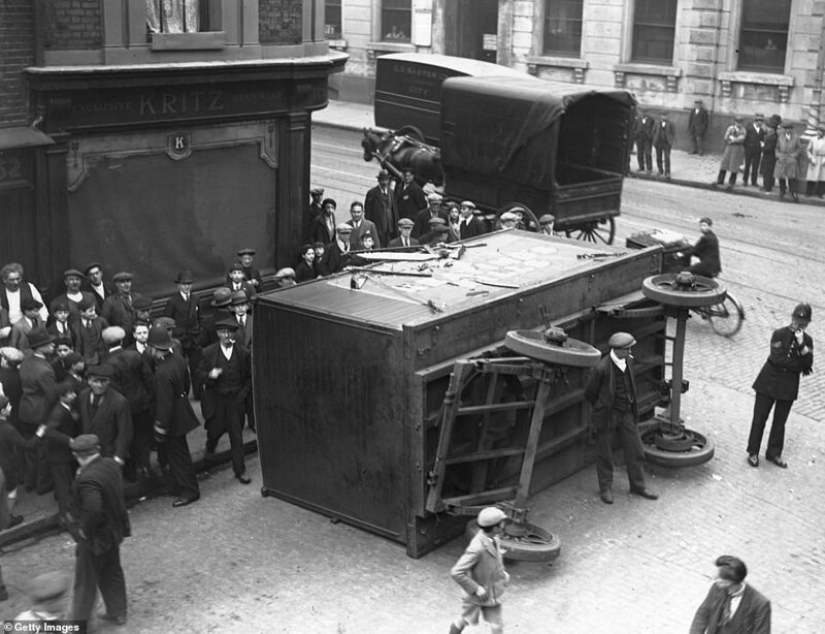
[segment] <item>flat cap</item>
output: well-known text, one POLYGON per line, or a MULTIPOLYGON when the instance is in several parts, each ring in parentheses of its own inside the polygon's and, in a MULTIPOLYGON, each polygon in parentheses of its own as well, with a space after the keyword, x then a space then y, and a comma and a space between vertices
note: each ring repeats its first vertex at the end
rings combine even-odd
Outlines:
POLYGON ((788 121, 786 121, 781 124, 781 127, 787 129, 791 129, 794 127, 792 122, 788 121))
POLYGON ((799 303, 795 308, 793 312, 793 317, 798 319, 807 321, 811 321, 812 317, 812 309, 810 304, 806 303, 799 303))
POLYGON ((400 218, 397 224, 398 227, 405 227, 410 228, 414 227, 414 221, 408 218, 400 218))
POLYGON ((216 332, 220 330, 230 330, 234 331, 238 329, 239 325, 235 319, 231 318, 224 318, 215 322, 215 328, 216 332))
POLYGON ((84 273, 79 270, 75 268, 66 269, 63 274, 64 278, 72 276, 78 277, 82 279, 84 277, 84 273))
POLYGON ((545 224, 554 223, 555 221, 555 216, 551 214, 543 214, 539 219, 539 223, 541 224, 545 224))
POLYGON ((488 507, 481 510, 477 518, 478 525, 482 527, 492 527, 507 519, 507 515, 500 509, 496 507, 488 507))
POLYGON ((256 250, 252 248, 246 247, 248 248, 243 248, 236 252, 238 256, 246 255, 250 255, 254 256, 256 254, 256 250))
POLYGON ((274 276, 274 279, 293 278, 295 277, 296 273, 294 269, 290 267, 287 267, 277 270, 274 276))
POLYGON ((467 207, 475 210, 476 206, 472 201, 465 200, 460 203, 461 208, 462 207, 467 207))
POLYGON ((95 365, 97 366, 92 366, 87 369, 87 377, 93 377, 103 379, 111 379, 114 374, 113 368, 108 365, 95 365))
POLYGON ((326 190, 322 187, 314 187, 310 189, 310 194, 313 195, 317 195, 322 196, 326 190))
POLYGON ((249 298, 245 291, 240 290, 238 291, 231 292, 230 305, 237 305, 249 303, 249 298))
POLYGON ((99 452, 99 437, 93 434, 84 434, 70 440, 69 442, 69 446, 72 452, 81 455, 87 455, 99 452))
POLYGON ((214 307, 220 307, 229 305, 231 302, 232 291, 229 288, 223 287, 216 289, 213 293, 213 298, 210 304, 214 307))
POLYGON ((744 119, 741 115, 736 115, 738 116, 734 116, 734 122, 741 123, 745 120, 744 119))
POLYGON ((175 328, 176 324, 175 320, 173 318, 165 316, 157 317, 153 322, 153 328, 159 327, 164 328, 168 330, 175 328))
POLYGON ((629 348, 637 343, 633 336, 626 332, 615 332, 610 338, 608 342, 609 346, 614 349, 621 348, 629 348))
POLYGON ((508 211, 500 215, 500 220, 503 222, 517 222, 519 219, 518 215, 509 211, 508 211))
POLYGON ((56 571, 43 574, 36 577, 32 580, 29 594, 32 600, 37 603, 58 599, 66 595, 71 587, 72 581, 72 577, 68 572, 56 571))
POLYGON ((449 233, 449 228, 444 224, 436 224, 431 227, 431 231, 437 233, 449 233))
MULTIPOLYGON (((69 303, 67 299, 61 299, 57 300, 52 304, 51 309, 53 313, 60 312, 58 311, 68 312, 70 311, 69 307, 69 303)), ((79 305, 83 303, 82 299, 79 305)), ((84 297, 85 300, 89 298, 84 297)))
POLYGON ((124 339, 126 334, 124 329, 119 326, 111 326, 106 328, 102 331, 101 335, 105 343, 110 344, 119 342, 124 339))
POLYGON ((139 310, 150 310, 152 306, 152 300, 149 298, 141 295, 133 298, 132 304, 134 309, 139 310))
POLYGON ((443 196, 437 192, 432 192, 427 195, 427 200, 431 202, 440 202, 443 200, 443 196))
POLYGON ((350 233, 352 230, 352 225, 349 224, 345 222, 343 222, 336 225, 336 231, 340 233, 350 233))
POLYGON ((428 221, 428 222, 431 227, 435 227, 441 225, 446 225, 446 221, 442 218, 439 216, 434 216, 436 217, 431 217, 428 221))
POLYGON ((22 362, 25 356, 23 352, 16 348, 8 346, 0 348, 0 355, 9 363, 18 363, 22 362))
POLYGON ((131 281, 133 277, 132 273, 123 271, 115 274, 112 278, 114 282, 131 281))
POLYGON ((760 113, 756 113, 754 117, 755 120, 759 121, 764 120, 764 115, 760 113))

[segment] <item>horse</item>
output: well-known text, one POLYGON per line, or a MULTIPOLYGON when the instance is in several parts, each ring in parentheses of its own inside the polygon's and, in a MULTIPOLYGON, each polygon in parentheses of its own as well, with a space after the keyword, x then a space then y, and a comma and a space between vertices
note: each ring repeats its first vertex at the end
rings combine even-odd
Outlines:
POLYGON ((397 179, 401 180, 401 170, 406 167, 410 167, 414 170, 415 179, 421 187, 430 182, 437 186, 442 186, 444 179, 441 164, 440 150, 404 135, 398 135, 393 131, 384 132, 364 127, 364 138, 361 142, 364 153, 363 159, 368 162, 374 158, 397 179))

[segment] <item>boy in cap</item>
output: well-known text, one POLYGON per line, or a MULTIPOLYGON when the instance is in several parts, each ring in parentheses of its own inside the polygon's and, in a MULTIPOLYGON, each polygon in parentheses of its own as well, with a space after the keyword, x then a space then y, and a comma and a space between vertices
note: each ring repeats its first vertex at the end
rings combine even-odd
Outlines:
POLYGON ((411 237, 412 230, 415 224, 410 218, 401 218, 398 222, 398 228, 399 236, 390 241, 388 248, 409 247, 419 245, 419 241, 415 238, 411 237))
POLYGON ((262 286, 262 278, 259 270, 253 266, 256 250, 252 248, 247 247, 238 250, 237 255, 238 259, 241 264, 245 279, 255 288, 256 292, 260 290, 262 286))
POLYGON ((427 201, 425 193, 415 180, 415 174, 412 167, 407 166, 402 168, 403 180, 400 184, 396 192, 396 200, 399 218, 404 218, 415 219, 418 212, 427 207, 427 201))
POLYGON ((712 230, 713 220, 708 217, 704 217, 699 220, 701 236, 694 246, 681 252, 685 255, 696 257, 700 262, 689 266, 688 270, 693 274, 713 278, 717 276, 721 273, 721 268, 719 242, 718 238, 712 230))
POLYGON ((58 402, 52 409, 44 425, 40 427, 36 433, 45 447, 45 458, 50 470, 55 489, 55 494, 58 504, 60 523, 65 527, 69 520, 69 510, 71 498, 71 485, 76 467, 69 445, 71 439, 81 434, 82 430, 78 415, 74 408, 78 392, 72 381, 66 381, 57 384, 58 402))
POLYGON ((415 221, 415 225, 411 235, 420 240, 423 244, 422 236, 430 231, 430 219, 438 217, 442 218, 446 223, 448 220, 448 216, 442 205, 443 199, 442 195, 436 192, 433 192, 427 195, 428 206, 418 212, 415 221))
POLYGON ((516 214, 509 211, 502 213, 499 219, 501 227, 504 230, 515 229, 517 226, 519 218, 516 214))
POLYGON ((476 625, 482 615, 494 634, 501 634, 504 630, 501 599, 510 578, 504 567, 503 558, 503 549, 500 542, 507 516, 502 510, 496 507, 488 507, 481 510, 476 521, 480 529, 475 535, 458 561, 451 570, 451 578, 463 588, 461 615, 450 625, 450 634, 457 634, 463 631, 467 625, 476 625))
MULTIPOLYGON (((52 302, 52 322, 47 326, 47 330, 59 340, 70 340, 73 346, 72 334, 69 322, 70 310, 68 300, 64 299, 65 300, 52 302)), ((77 309, 77 315, 79 318, 79 306, 77 309)))
POLYGON ((634 373, 634 363, 630 348, 637 342, 630 333, 616 332, 610 338, 608 343, 610 350, 593 369, 584 392, 585 399, 593 405, 592 418, 596 441, 596 467, 601 500, 606 504, 613 504, 613 440, 615 435, 619 435, 623 447, 631 494, 654 500, 659 496, 646 488, 644 469, 644 451, 636 424, 638 420, 637 397, 634 373))
POLYGON ((793 311, 790 325, 775 330, 771 336, 769 356, 752 386, 756 392, 753 417, 748 442, 748 465, 758 467, 761 442, 767 419, 774 408, 774 415, 765 456, 767 460, 782 468, 787 468, 788 464, 782 457, 784 445, 785 427, 793 402, 798 396, 800 375, 806 376, 812 374, 813 356, 813 340, 806 330, 812 318, 811 304, 799 303, 793 311))
POLYGON ((540 234, 552 236, 556 235, 554 231, 555 220, 555 216, 551 214, 543 214, 539 219, 540 234))
POLYGON ((105 299, 117 292, 117 290, 113 283, 105 281, 102 266, 99 262, 92 262, 85 267, 85 279, 81 285, 81 289, 90 292, 94 297, 99 311, 101 310, 105 299))
POLYGON ((472 201, 464 201, 460 203, 459 210, 460 219, 459 226, 459 234, 461 241, 470 238, 485 234, 487 232, 483 221, 475 216, 476 206, 472 201))
POLYGON ((23 313, 23 317, 13 325, 9 339, 9 345, 22 351, 26 352, 30 349, 27 336, 33 329, 43 325, 40 319, 40 310, 44 304, 33 298, 25 298, 21 300, 21 309, 23 313))
POLYGON ((82 356, 88 365, 97 365, 105 356, 107 347, 102 337, 102 333, 110 324, 97 314, 97 306, 93 298, 85 298, 79 303, 80 315, 78 319, 70 323, 70 329, 75 346, 75 351, 82 356))
POLYGON ((254 302, 257 298, 257 293, 254 286, 246 280, 241 262, 235 262, 229 267, 228 276, 228 282, 227 287, 233 292, 241 291, 245 292, 250 302, 254 302))
POLYGON ((89 387, 80 393, 78 399, 78 408, 81 417, 83 433, 96 435, 99 440, 101 454, 105 457, 113 458, 120 466, 125 465, 133 435, 133 425, 129 403, 125 397, 111 387, 114 371, 110 365, 98 365, 87 368, 89 387))

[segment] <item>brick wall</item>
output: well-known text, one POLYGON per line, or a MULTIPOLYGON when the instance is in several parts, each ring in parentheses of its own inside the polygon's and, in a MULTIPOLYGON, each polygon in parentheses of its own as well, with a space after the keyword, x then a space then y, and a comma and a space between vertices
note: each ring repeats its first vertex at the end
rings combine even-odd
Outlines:
POLYGON ((298 44, 302 42, 303 5, 303 0, 259 0, 259 36, 261 44, 298 44))
POLYGON ((21 69, 34 64, 34 3, 30 0, 0 0, 0 96, 0 127, 26 123, 28 110, 28 93, 21 69))
POLYGON ((102 0, 50 0, 45 3, 44 16, 44 45, 46 50, 92 50, 101 48, 103 40, 103 31, 101 9, 102 0))

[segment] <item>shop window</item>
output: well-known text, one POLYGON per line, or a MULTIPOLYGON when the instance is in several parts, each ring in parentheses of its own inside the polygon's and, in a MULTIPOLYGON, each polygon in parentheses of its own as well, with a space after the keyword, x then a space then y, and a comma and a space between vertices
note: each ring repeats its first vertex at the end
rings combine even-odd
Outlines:
POLYGON ((743 0, 742 15, 738 57, 738 70, 747 71, 765 71, 779 73, 784 73, 789 29, 791 0, 743 0))
POLYGON ((383 35, 383 40, 390 42, 409 43, 411 34, 411 0, 383 0, 381 15, 381 31, 383 35))
POLYGON ((204 32, 220 30, 220 0, 144 0, 146 5, 147 23, 148 30, 152 33, 176 33, 174 34, 204 32))
POLYGON ((325 24, 324 31, 326 39, 342 39, 342 0, 326 0, 325 5, 325 24))
POLYGON ((673 58, 677 4, 677 0, 636 0, 633 25, 631 58, 633 62, 669 65, 673 63, 673 58))
POLYGON ((545 0, 544 54, 579 57, 581 48, 583 0, 545 0))

